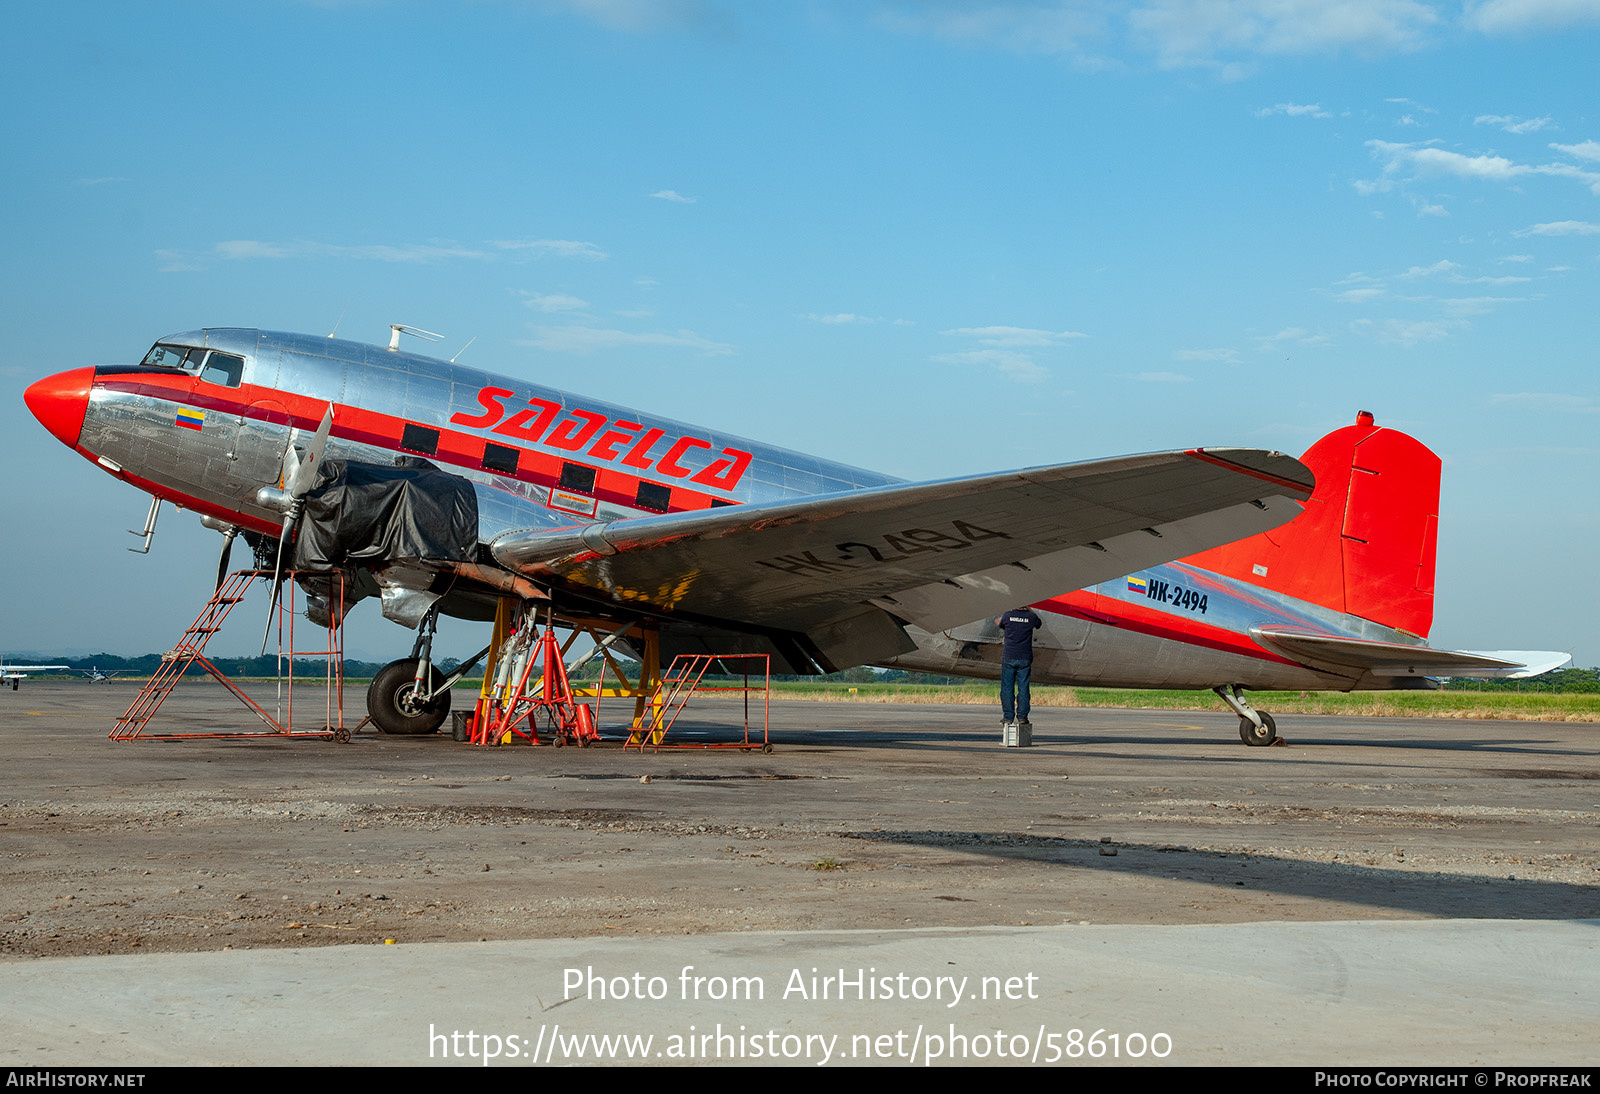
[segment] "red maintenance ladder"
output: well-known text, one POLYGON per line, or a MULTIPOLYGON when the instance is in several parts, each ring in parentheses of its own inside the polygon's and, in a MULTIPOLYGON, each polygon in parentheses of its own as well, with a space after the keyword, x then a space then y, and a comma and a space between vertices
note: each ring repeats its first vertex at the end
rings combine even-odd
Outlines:
POLYGON ((771 659, 769 654, 683 654, 677 656, 659 682, 646 719, 638 722, 624 745, 624 750, 632 747, 643 748, 710 749, 726 748, 772 752, 769 736, 771 659), (727 742, 664 742, 689 700, 699 693, 741 693, 743 698, 743 732, 740 740, 727 742), (713 667, 726 668, 730 662, 744 662, 743 684, 706 683, 705 678, 713 667), (760 741, 752 741, 750 730, 750 693, 759 688, 762 696, 762 723, 760 741), (759 674, 760 684, 752 684, 752 667, 759 674))
POLYGON ((288 658, 287 688, 280 683, 280 695, 287 695, 287 710, 279 709, 283 721, 268 712, 230 679, 203 651, 256 578, 272 579, 272 571, 244 570, 233 573, 221 584, 174 648, 163 655, 162 663, 109 734, 112 740, 165 740, 267 736, 326 737, 347 740, 349 735, 342 722, 342 629, 337 619, 326 629, 327 645, 316 649, 295 649, 295 573, 286 573, 287 607, 281 598, 276 607, 279 637, 279 663, 288 658), (199 665, 264 723, 267 730, 241 731, 211 730, 196 732, 146 733, 147 727, 169 694, 192 665, 199 665), (298 731, 293 730, 294 658, 296 654, 328 657, 325 722, 318 730, 298 731))

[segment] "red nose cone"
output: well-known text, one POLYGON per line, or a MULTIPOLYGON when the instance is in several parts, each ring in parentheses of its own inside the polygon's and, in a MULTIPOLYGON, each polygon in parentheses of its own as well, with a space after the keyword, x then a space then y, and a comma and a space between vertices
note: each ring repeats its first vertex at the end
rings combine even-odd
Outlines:
POLYGON ((41 380, 28 387, 24 394, 25 401, 36 418, 56 437, 70 447, 76 447, 83 423, 95 373, 94 367, 87 367, 64 372, 41 380))

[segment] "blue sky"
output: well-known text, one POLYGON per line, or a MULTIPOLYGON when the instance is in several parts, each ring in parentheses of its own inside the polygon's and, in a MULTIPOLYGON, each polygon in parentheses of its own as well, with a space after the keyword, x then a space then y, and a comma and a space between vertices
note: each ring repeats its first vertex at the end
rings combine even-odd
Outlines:
MULTIPOLYGON (((144 651, 170 645, 204 597, 219 538, 168 510, 150 557, 127 554, 146 502, 51 439, 28 415, 20 394, 38 376, 83 364, 134 361, 159 335, 206 325, 248 325, 382 341, 393 321, 443 332, 442 354, 480 365, 915 479, 1198 444, 1301 450, 1363 408, 1431 445, 1445 461, 1435 641, 1464 648, 1570 648, 1581 665, 1600 663, 1592 569, 1600 397, 1595 346, 1600 256, 1600 0, 1144 0, 1141 4, 559 0, 436 2, 67 3, 8 8, 0 155, 0 424, 7 483, 3 649, 144 651)), ((406 638, 371 611, 350 641, 376 658, 403 654, 406 638)))

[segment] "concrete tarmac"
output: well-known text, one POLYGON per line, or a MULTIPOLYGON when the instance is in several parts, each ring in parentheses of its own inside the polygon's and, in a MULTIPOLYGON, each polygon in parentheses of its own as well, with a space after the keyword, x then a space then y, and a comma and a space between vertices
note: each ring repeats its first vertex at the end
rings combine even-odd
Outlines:
MULTIPOLYGON (((104 735, 137 686, 29 680, 1 706, 0 1008, 9 1031, 0 1058, 6 1065, 151 1065, 169 1063, 479 1063, 491 1045, 494 1067, 587 1060, 920 1064, 927 1062, 1163 1063, 1594 1065, 1600 1017, 1600 770, 1592 724, 1321 717, 1279 719, 1287 748, 1245 749, 1229 717, 1168 711, 1036 710, 1034 749, 1000 749, 997 720, 985 707, 774 703, 774 752, 622 752, 618 747, 477 749, 440 739, 107 741, 104 735)), ((216 686, 184 684, 163 709, 167 727, 249 726, 248 715, 216 686)), ((736 708, 725 700, 700 709, 690 733, 725 738, 736 708)))

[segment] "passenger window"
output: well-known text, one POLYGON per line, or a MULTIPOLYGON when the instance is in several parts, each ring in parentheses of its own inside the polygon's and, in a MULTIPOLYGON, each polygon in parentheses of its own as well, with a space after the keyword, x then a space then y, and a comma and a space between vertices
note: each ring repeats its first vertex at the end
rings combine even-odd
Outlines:
POLYGON ((519 449, 491 443, 486 443, 482 463, 483 469, 513 475, 518 471, 519 449))
POLYGON ((244 362, 242 358, 218 352, 212 352, 206 359, 200 374, 201 379, 208 382, 231 387, 237 387, 241 385, 244 362))
POLYGON ((401 449, 426 455, 435 455, 437 451, 440 435, 440 431, 411 423, 405 423, 400 444, 401 449))
POLYGON ((596 472, 594 468, 570 463, 564 463, 559 481, 559 485, 561 489, 593 494, 596 478, 596 472))
POLYGON ((636 493, 636 503, 638 507, 663 512, 667 512, 670 506, 670 488, 665 486, 641 480, 636 493))

